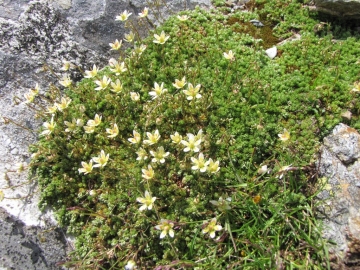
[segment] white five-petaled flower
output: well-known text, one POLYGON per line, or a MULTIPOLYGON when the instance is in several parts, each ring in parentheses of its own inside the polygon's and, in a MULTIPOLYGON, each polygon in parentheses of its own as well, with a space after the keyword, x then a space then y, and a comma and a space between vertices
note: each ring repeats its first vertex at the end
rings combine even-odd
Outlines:
POLYGON ((105 150, 101 150, 101 152, 98 157, 93 157, 92 160, 93 162, 98 163, 93 166, 94 167, 101 167, 99 168, 105 167, 107 163, 109 158, 109 154, 106 155, 104 151, 105 150))
POLYGON ((177 144, 181 143, 182 139, 182 136, 177 132, 176 131, 174 135, 170 135, 170 137, 173 143, 177 144))
POLYGON ((119 131, 118 127, 116 123, 114 123, 112 128, 106 128, 106 131, 109 135, 106 137, 112 138, 116 137, 118 135, 119 131))
POLYGON ((83 127, 85 131, 85 133, 88 133, 89 134, 94 132, 95 130, 95 126, 89 126, 87 125, 83 127))
POLYGON ((166 92, 168 91, 166 90, 168 89, 164 88, 164 83, 161 83, 160 87, 159 85, 156 81, 154 84, 154 88, 151 90, 155 90, 150 92, 149 91, 149 95, 151 95, 153 100, 160 96, 166 92))
POLYGON ((177 18, 181 21, 185 21, 189 19, 189 16, 187 15, 180 15, 182 16, 178 15, 177 18))
POLYGON ((284 129, 283 133, 278 134, 279 139, 282 141, 286 141, 290 139, 290 132, 286 131, 288 130, 284 128, 284 129))
POLYGON ((130 43, 134 41, 135 37, 135 34, 131 31, 127 34, 125 34, 125 39, 124 39, 125 41, 130 43))
POLYGON ((150 151, 150 153, 153 157, 152 162, 158 162, 163 163, 165 162, 165 158, 170 154, 169 152, 165 152, 164 148, 163 147, 162 145, 160 148, 159 146, 156 152, 152 151, 150 151))
POLYGON ((90 160, 90 162, 89 163, 83 162, 81 162, 82 168, 80 168, 78 169, 79 173, 84 173, 85 175, 92 172, 94 166, 92 165, 93 161, 94 160, 90 160))
POLYGON ((171 237, 174 237, 174 231, 173 229, 174 225, 175 224, 167 220, 163 219, 161 219, 160 224, 156 226, 155 225, 155 229, 159 230, 161 231, 160 238, 160 239, 164 238, 167 234, 171 237))
POLYGON ((147 210, 145 209, 151 210, 156 199, 156 197, 151 197, 150 193, 146 190, 145 192, 145 196, 143 197, 138 197, 136 200, 140 203, 142 203, 142 205, 139 209, 140 211, 147 210))
POLYGON ((191 151, 195 152, 199 152, 200 150, 201 139, 196 139, 196 138, 193 134, 189 133, 187 135, 188 139, 187 141, 183 140, 180 142, 187 147, 186 148, 185 147, 184 152, 188 152, 191 151))
POLYGON ((207 171, 210 173, 214 174, 218 172, 220 169, 219 165, 219 161, 214 162, 211 158, 206 162, 207 167, 207 171))
POLYGON ((26 99, 25 103, 31 103, 33 102, 35 97, 37 96, 37 92, 36 92, 32 89, 30 89, 28 93, 24 94, 24 96, 26 99))
POLYGON ((68 107, 72 100, 68 97, 62 97, 60 103, 56 103, 54 104, 60 112, 61 111, 62 111, 68 107))
POLYGON ((54 114, 58 109, 55 103, 53 106, 48 106, 47 109, 46 113, 54 114))
POLYGON ((83 120, 81 119, 77 119, 73 118, 72 121, 73 122, 64 121, 64 124, 68 127, 65 130, 65 132, 73 132, 75 131, 77 127, 82 127, 83 125, 83 120))
POLYGON ((133 130, 133 137, 129 138, 128 137, 128 141, 132 143, 133 144, 135 144, 140 143, 141 139, 141 136, 137 131, 133 130))
POLYGON ((223 54, 225 58, 231 61, 234 61, 235 59, 234 52, 233 54, 232 50, 228 50, 230 51, 228 53, 224 52, 223 54))
POLYGON ((155 144, 156 143, 157 143, 161 136, 162 135, 160 135, 158 130, 154 130, 156 131, 153 133, 147 132, 146 134, 148 138, 147 140, 144 140, 144 144, 151 145, 155 144))
POLYGON ((105 89, 110 83, 111 81, 111 79, 104 75, 102 79, 103 80, 96 80, 95 82, 98 86, 99 87, 95 88, 96 91, 97 89, 97 91, 105 89))
POLYGON ((203 142, 203 131, 204 130, 200 129, 195 137, 196 140, 202 140, 203 142))
POLYGON ((122 40, 119 41, 117 38, 114 42, 115 43, 109 43, 109 45, 111 48, 111 50, 119 50, 121 48, 122 44, 122 40))
POLYGON ((63 60, 63 63, 62 70, 67 71, 72 68, 74 68, 74 65, 70 63, 72 62, 70 62, 65 60, 64 62, 63 60))
POLYGON ((130 98, 134 101, 139 101, 140 99, 140 94, 136 92, 130 92, 130 98))
POLYGON ((208 165, 204 158, 204 157, 203 153, 200 153, 197 159, 193 157, 191 157, 191 161, 193 162, 194 166, 191 167, 192 170, 200 170, 200 172, 205 172, 207 169, 207 165, 208 165))
POLYGON ((138 156, 136 160, 142 161, 140 160, 146 160, 148 157, 146 150, 145 150, 142 148, 140 148, 136 153, 138 156))
POLYGON ((130 13, 126 10, 123 12, 118 16, 116 16, 116 20, 122 21, 126 21, 132 13, 130 13))
POLYGON ((51 134, 54 130, 55 129, 56 123, 54 123, 54 117, 53 115, 50 122, 45 122, 43 123, 44 131, 42 131, 40 135, 47 135, 51 134))
POLYGON ((88 120, 87 125, 88 126, 96 127, 97 126, 101 123, 102 116, 99 116, 97 113, 94 118, 94 120, 88 120))
POLYGON ((98 69, 94 63, 93 68, 92 70, 86 70, 85 73, 86 75, 83 77, 88 78, 92 78, 96 76, 98 72, 98 69))
POLYGON ((188 88, 187 90, 183 90, 183 91, 187 97, 188 100, 198 99, 202 97, 200 93, 199 92, 201 85, 199 84, 195 87, 190 83, 188 83, 188 88))
POLYGON ((175 79, 175 83, 172 84, 175 88, 180 89, 184 87, 186 83, 186 80, 185 75, 181 80, 175 79))
POLYGON ((109 69, 117 75, 119 75, 124 72, 128 70, 127 69, 124 62, 119 63, 115 60, 113 60, 110 65, 112 68, 109 69))
POLYGON ((154 38, 156 38, 152 41, 155 43, 159 44, 163 44, 168 40, 170 36, 166 36, 164 31, 162 31, 160 35, 160 36, 156 34, 154 34, 154 38))
POLYGON ((218 231, 222 230, 222 226, 220 225, 216 225, 217 220, 215 219, 217 218, 212 218, 210 222, 207 223, 205 228, 202 230, 203 234, 209 233, 210 237, 213 238, 215 237, 215 232, 218 231))
POLYGON ((154 178, 155 173, 151 165, 149 163, 148 168, 149 169, 142 169, 142 174, 143 172, 142 176, 144 179, 149 180, 154 178))
POLYGON ((146 45, 141 44, 140 46, 136 46, 135 44, 134 49, 133 55, 134 54, 139 55, 139 56, 145 51, 146 47, 146 45))
POLYGON ((142 12, 138 14, 140 18, 144 18, 148 16, 148 9, 149 8, 145 7, 142 12))
POLYGON ((111 87, 113 87, 109 90, 117 94, 121 92, 123 90, 123 86, 119 79, 117 79, 115 83, 113 82, 111 82, 111 87))
POLYGON ((69 75, 64 75, 66 76, 63 76, 61 80, 58 82, 65 87, 69 87, 72 83, 71 79, 70 79, 69 75))

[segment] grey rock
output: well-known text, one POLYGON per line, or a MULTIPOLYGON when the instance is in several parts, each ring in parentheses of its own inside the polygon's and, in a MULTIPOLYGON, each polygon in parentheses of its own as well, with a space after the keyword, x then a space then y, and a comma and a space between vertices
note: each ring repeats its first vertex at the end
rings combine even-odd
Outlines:
POLYGON ((347 19, 360 19, 360 0, 314 0, 317 10, 322 12, 341 17, 347 19))
POLYGON ((324 139, 324 145, 334 154, 345 164, 349 164, 357 160, 360 156, 360 135, 353 129, 343 124, 338 124, 340 125, 336 126, 332 133, 332 135, 328 136, 324 139))
POLYGON ((360 176, 360 146, 359 142, 360 134, 354 129, 342 124, 340 124, 334 128, 332 133, 324 139, 324 143, 321 148, 320 155, 318 162, 319 173, 324 181, 322 190, 317 197, 322 201, 318 210, 318 214, 319 218, 323 219, 325 227, 324 233, 324 237, 336 243, 335 246, 329 247, 331 251, 344 261, 351 257, 353 260, 357 255, 356 259, 360 259, 359 254, 352 254, 349 248, 354 241, 360 240, 360 211, 360 190, 358 187, 360 176))
POLYGON ((64 233, 58 228, 47 230, 34 226, 27 226, 21 221, 10 215, 2 208, 0 208, 0 247, 0 259, 2 266, 8 269, 59 269, 58 263, 66 258, 66 252, 68 248, 64 233))

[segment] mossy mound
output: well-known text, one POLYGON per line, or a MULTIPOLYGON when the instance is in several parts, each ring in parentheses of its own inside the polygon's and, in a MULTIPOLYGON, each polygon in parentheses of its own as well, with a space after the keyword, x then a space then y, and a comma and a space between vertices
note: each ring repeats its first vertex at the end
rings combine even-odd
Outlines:
POLYGON ((313 211, 314 188, 312 184, 315 169, 312 165, 320 139, 342 120, 342 112, 351 111, 353 116, 349 124, 358 129, 359 105, 352 84, 359 79, 360 42, 356 36, 334 41, 331 32, 314 33, 313 29, 318 23, 298 1, 282 0, 259 3, 262 7, 253 5, 252 12, 229 13, 225 7, 208 12, 198 9, 183 13, 188 19, 172 17, 153 32, 159 36, 135 40, 133 49, 122 52, 120 58, 111 60, 111 65, 91 74, 75 85, 69 85, 65 91, 66 98, 53 88, 48 97, 57 102, 44 127, 41 139, 32 148, 34 158, 31 165, 42 189, 42 207, 49 205, 55 208, 60 223, 77 236, 76 250, 69 265, 94 269, 118 269, 133 260, 139 268, 216 269, 270 269, 280 265, 299 268, 311 265, 321 270, 326 259, 326 251, 313 211), (263 51, 279 40, 290 36, 295 31, 301 34, 301 39, 279 46, 279 56, 272 60, 263 51), (257 28, 247 22, 257 18, 265 18, 266 29, 257 28))

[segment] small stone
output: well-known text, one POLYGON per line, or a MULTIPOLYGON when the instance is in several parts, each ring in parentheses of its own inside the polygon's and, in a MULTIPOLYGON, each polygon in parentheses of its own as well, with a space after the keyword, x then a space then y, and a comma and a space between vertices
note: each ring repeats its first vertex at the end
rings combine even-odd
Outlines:
POLYGON ((341 115, 342 117, 348 120, 351 120, 352 116, 352 113, 349 111, 345 111, 347 112, 343 112, 341 115))
POLYGON ((267 49, 265 52, 270 59, 274 59, 276 57, 277 53, 277 48, 275 45, 274 47, 267 49))
POLYGON ((250 24, 251 22, 254 26, 258 27, 262 27, 265 25, 263 23, 259 21, 254 19, 255 20, 250 20, 250 24))

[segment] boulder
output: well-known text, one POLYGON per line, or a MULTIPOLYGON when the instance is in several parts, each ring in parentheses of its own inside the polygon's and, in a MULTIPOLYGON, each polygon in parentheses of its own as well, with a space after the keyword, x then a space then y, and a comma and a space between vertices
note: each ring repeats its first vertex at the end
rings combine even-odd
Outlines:
POLYGON ((317 195, 321 202, 318 211, 319 218, 323 219, 325 228, 324 233, 325 238, 332 241, 336 245, 331 246, 330 250, 339 260, 334 268, 341 269, 340 264, 344 265, 358 262, 360 258, 360 249, 358 243, 360 243, 360 139, 360 135, 358 131, 343 124, 339 124, 334 129, 331 134, 326 137, 321 148, 318 164, 320 180, 323 190, 317 195))
POLYGON ((360 0, 315 0, 316 9, 321 12, 322 12, 340 17, 344 19, 353 19, 360 20, 360 0))

